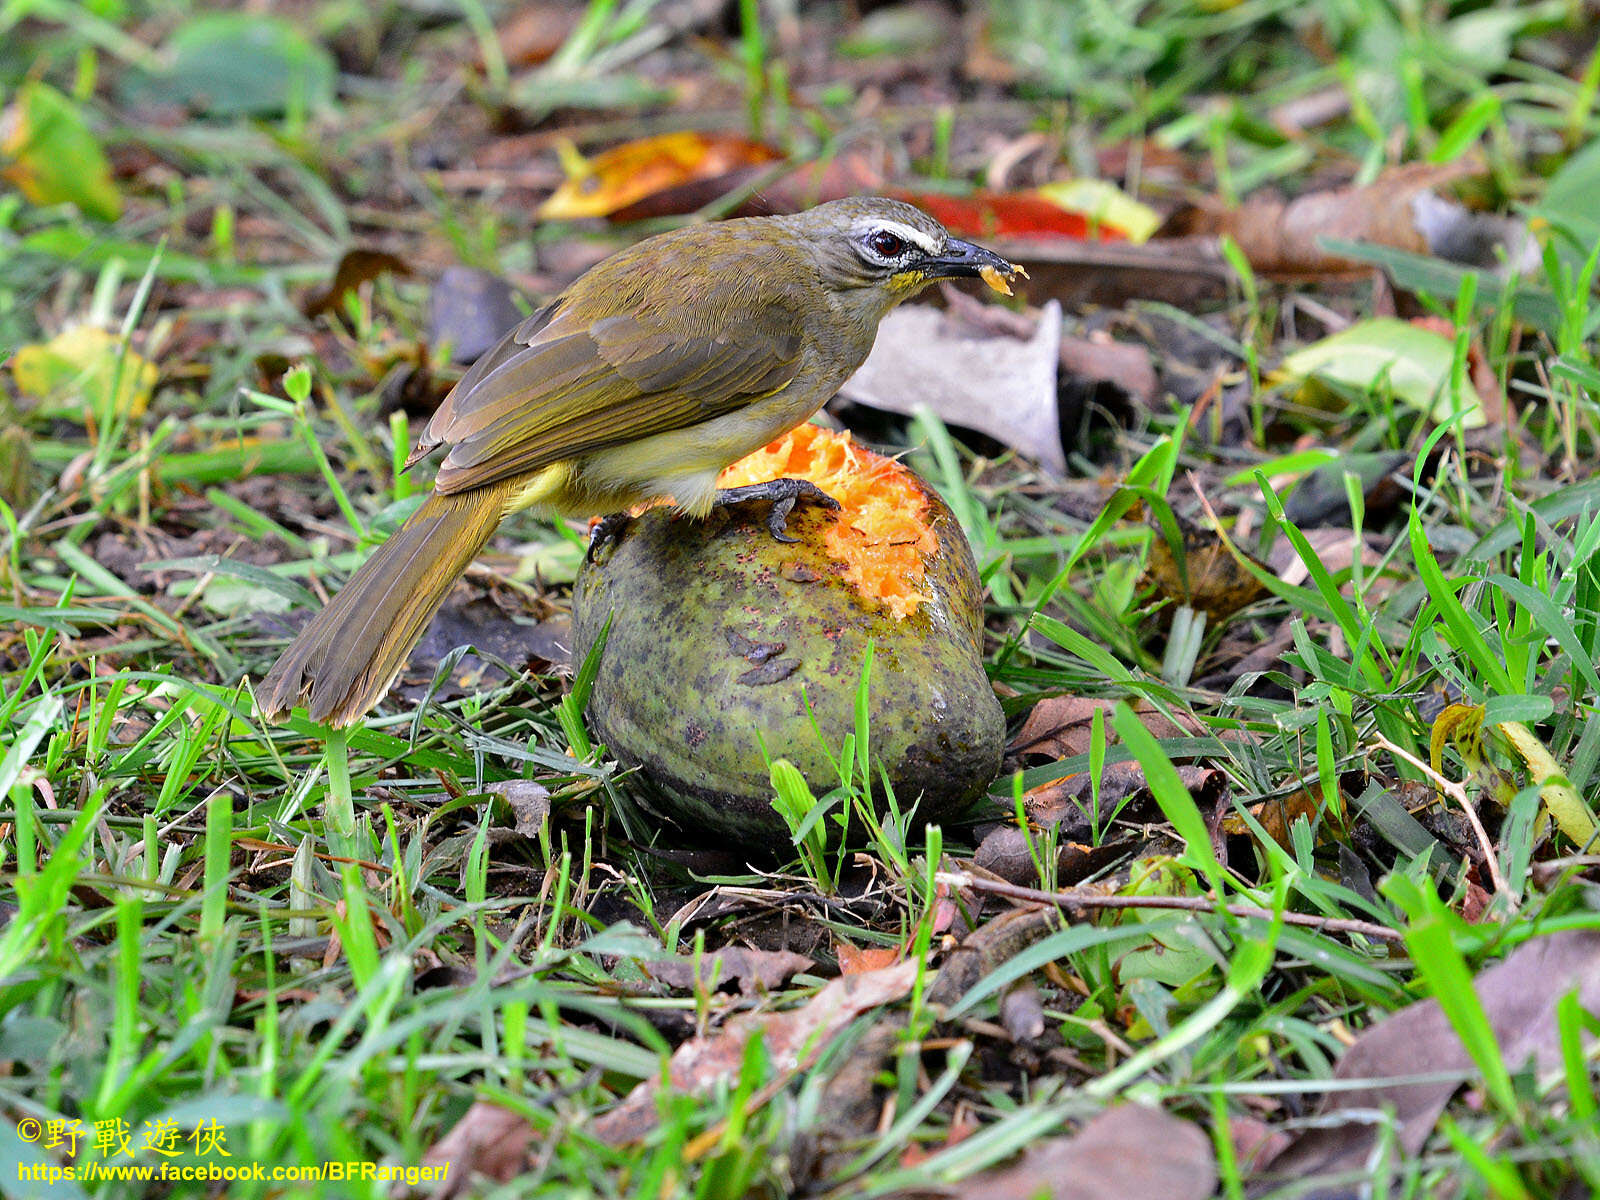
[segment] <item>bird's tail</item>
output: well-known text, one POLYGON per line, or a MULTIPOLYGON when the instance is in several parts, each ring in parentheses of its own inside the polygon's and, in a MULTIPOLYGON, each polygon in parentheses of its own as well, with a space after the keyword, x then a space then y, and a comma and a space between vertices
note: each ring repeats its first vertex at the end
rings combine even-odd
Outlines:
POLYGON ((311 719, 337 726, 349 726, 365 714, 388 689, 452 585, 486 543, 505 513, 515 486, 507 482, 452 495, 431 494, 405 524, 373 553, 325 608, 297 636, 262 681, 256 693, 259 710, 266 720, 281 720, 298 703, 304 702, 311 719))

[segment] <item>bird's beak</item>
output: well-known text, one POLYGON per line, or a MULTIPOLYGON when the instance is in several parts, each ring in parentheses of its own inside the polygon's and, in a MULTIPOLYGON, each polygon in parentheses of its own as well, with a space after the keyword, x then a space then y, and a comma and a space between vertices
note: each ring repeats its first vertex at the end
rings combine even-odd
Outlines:
POLYGON ((1013 264, 989 250, 958 238, 950 237, 946 242, 943 254, 919 262, 916 267, 930 279, 965 277, 979 277, 989 270, 1009 279, 1017 274, 1017 269, 1013 264))

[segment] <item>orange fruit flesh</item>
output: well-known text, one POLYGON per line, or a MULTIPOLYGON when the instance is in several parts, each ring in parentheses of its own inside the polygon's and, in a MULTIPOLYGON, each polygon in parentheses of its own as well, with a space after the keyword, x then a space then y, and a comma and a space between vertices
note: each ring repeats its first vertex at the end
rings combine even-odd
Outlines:
POLYGON ((842 506, 824 535, 824 552, 842 566, 844 578, 865 598, 880 603, 902 620, 931 598, 923 588, 925 576, 924 558, 937 549, 937 541, 928 521, 928 501, 917 479, 898 462, 853 444, 848 433, 836 433, 817 425, 803 424, 725 469, 718 477, 717 487, 728 488, 785 477, 810 479, 842 506))

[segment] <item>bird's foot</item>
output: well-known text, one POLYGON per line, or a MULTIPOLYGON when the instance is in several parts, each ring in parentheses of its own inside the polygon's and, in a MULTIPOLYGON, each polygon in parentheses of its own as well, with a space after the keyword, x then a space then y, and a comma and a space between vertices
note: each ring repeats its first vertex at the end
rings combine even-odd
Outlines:
POLYGON ((799 540, 788 535, 786 529, 787 518, 798 502, 803 501, 816 504, 826 509, 838 511, 840 503, 814 483, 808 480, 784 477, 767 482, 717 490, 712 502, 713 506, 723 506, 754 501, 772 501, 772 508, 767 520, 768 529, 774 539, 781 542, 792 543, 799 540))
POLYGON ((605 515, 592 527, 588 546, 585 555, 585 563, 593 563, 601 551, 609 544, 619 540, 623 531, 634 519, 630 513, 619 512, 605 515))

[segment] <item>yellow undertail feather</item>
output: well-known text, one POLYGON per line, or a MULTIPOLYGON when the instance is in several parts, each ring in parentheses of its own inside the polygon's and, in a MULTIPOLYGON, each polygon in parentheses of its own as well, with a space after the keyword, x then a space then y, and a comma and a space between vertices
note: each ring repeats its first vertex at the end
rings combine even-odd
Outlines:
POLYGON ((484 546, 526 480, 515 479, 449 497, 433 493, 403 526, 372 554, 326 607, 299 634, 262 681, 257 693, 259 711, 266 720, 278 720, 303 701, 312 720, 343 727, 359 720, 388 689, 453 584, 484 546))

